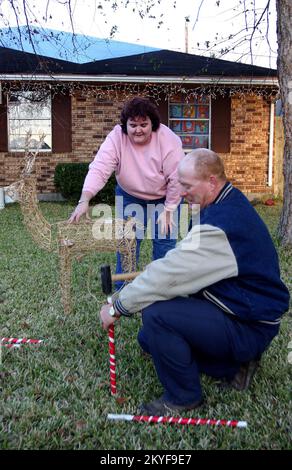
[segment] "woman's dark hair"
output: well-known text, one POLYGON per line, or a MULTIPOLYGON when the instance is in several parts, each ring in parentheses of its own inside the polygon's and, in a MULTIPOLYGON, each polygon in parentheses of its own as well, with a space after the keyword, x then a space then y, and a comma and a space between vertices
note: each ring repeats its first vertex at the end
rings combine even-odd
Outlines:
POLYGON ((127 120, 130 118, 143 117, 149 117, 152 123, 152 130, 155 131, 159 128, 160 124, 160 116, 157 108, 154 103, 152 103, 149 99, 142 97, 135 97, 129 101, 125 103, 125 104, 121 113, 121 123, 122 131, 127 135, 127 120))

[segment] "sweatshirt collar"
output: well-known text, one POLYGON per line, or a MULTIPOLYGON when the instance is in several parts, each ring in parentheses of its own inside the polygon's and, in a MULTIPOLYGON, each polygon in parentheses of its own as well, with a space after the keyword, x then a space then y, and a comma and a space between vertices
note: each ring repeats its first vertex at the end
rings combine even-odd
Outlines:
POLYGON ((233 187, 233 186, 230 182, 226 182, 226 184, 225 184, 216 198, 213 202, 213 204, 217 204, 225 199, 230 192, 232 191, 233 187))

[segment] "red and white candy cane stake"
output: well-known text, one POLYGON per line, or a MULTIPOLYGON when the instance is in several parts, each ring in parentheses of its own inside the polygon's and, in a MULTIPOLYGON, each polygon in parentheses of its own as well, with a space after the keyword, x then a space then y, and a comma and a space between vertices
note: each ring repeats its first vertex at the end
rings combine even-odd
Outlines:
POLYGON ((34 339, 22 338, 4 337, 2 338, 1 339, 1 345, 8 348, 19 347, 24 344, 38 344, 42 343, 43 340, 34 339))
POLYGON ((245 421, 228 420, 220 419, 219 420, 213 419, 191 418, 160 416, 129 415, 127 414, 108 414, 107 417, 111 420, 118 420, 131 421, 153 423, 166 423, 171 424, 194 425, 200 425, 223 426, 245 428, 247 427, 247 422, 245 421))
MULTIPOLYGON (((116 385, 116 369, 115 350, 115 346, 114 323, 109 326, 108 330, 109 346, 109 352, 110 374, 110 386, 111 394, 112 396, 116 396, 117 392, 116 385)), ((109 296, 106 301, 110 304, 112 304, 112 298, 109 296)))
POLYGON ((114 328, 114 324, 110 324, 108 331, 109 341, 109 352, 110 372, 110 383, 111 395, 114 396, 117 394, 116 383, 116 368, 115 353, 115 349, 114 328))

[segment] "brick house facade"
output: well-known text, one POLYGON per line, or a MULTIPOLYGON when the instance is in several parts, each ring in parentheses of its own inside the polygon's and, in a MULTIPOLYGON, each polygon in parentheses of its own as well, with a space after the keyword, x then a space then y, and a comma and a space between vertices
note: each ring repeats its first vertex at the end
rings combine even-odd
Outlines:
MULTIPOLYGON (((211 89, 211 114, 210 121, 211 137, 210 148, 218 152, 224 160, 227 176, 237 187, 250 196, 255 195, 271 194, 274 190, 274 184, 268 175, 275 164, 274 145, 271 150, 270 136, 272 104, 275 96, 275 71, 271 71, 274 85, 264 86, 269 70, 256 67, 248 66, 247 73, 243 78, 241 90, 239 86, 240 80, 233 80, 237 83, 232 85, 232 78, 226 86, 229 92, 222 94, 223 84, 219 91, 218 82, 214 90, 208 85, 209 95, 211 89), (252 74, 263 75, 261 87, 245 87, 245 79, 252 74)), ((129 96, 129 84, 119 83, 118 76, 115 83, 119 85, 109 99, 105 92, 107 83, 102 83, 97 74, 97 82, 90 82, 90 90, 101 90, 101 83, 104 91, 102 96, 95 92, 85 93, 82 87, 68 88, 59 93, 55 93, 52 99, 52 151, 40 153, 36 163, 38 190, 42 195, 56 192, 53 181, 55 166, 61 162, 90 162, 109 131, 119 122, 120 113, 125 97, 125 87, 129 96)), ((0 104, 0 187, 6 186, 18 179, 23 152, 8 152, 7 137, 6 94, 9 87, 5 88, 5 84, 11 84, 8 71, 2 79, 2 104, 0 104)), ((169 104, 172 95, 165 91, 170 82, 169 73, 165 78, 165 88, 162 83, 145 86, 138 75, 136 66, 135 73, 140 84, 135 90, 135 79, 127 72, 132 89, 132 94, 149 94, 152 86, 156 93, 151 97, 156 101, 164 123, 170 125, 169 104)), ((187 88, 188 92, 206 87, 206 79, 202 76, 202 82, 188 83, 187 88)), ((188 64, 181 62, 181 56, 196 57, 189 54, 173 53, 175 60, 186 70, 188 64)), ((119 63, 126 64, 128 58, 106 60, 107 64, 113 62, 117 62, 117 67, 123 71, 119 63)), ((177 88, 177 95, 183 96, 185 84, 177 88)), ((220 66, 221 61, 225 67, 227 61, 216 60, 216 67, 220 66)), ((102 66, 104 61, 100 61, 101 67, 100 75, 104 76, 102 66)), ((85 71, 92 77, 92 72, 89 68, 85 71)), ((178 66, 177 75, 181 76, 182 72, 178 66)), ((237 70, 235 66, 232 71, 233 75, 237 70)), ((111 87, 116 77, 112 77, 111 87)), ((172 84, 177 79, 172 76, 172 84)), ((146 56, 159 53, 147 53, 146 56)), ((74 72, 80 74, 80 68, 74 72)), ((164 71, 159 71, 159 78, 164 71)), ((44 80, 44 86, 49 86, 44 80)), ((239 75, 242 77, 242 68, 239 75)), ((26 85, 31 85, 32 80, 26 85)), ((100 63, 96 62, 95 67, 100 63)))

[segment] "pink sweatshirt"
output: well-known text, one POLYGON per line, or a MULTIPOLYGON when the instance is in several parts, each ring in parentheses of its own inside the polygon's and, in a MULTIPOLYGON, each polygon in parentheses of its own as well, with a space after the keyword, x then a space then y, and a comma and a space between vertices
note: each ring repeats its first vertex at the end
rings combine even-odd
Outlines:
POLYGON ((133 144, 125 133, 123 133, 120 125, 116 125, 108 135, 98 151, 96 156, 91 164, 83 186, 83 191, 88 191, 94 195, 103 188, 111 175, 115 171, 117 181, 124 191, 136 197, 146 200, 153 200, 166 196, 165 206, 171 208, 174 204, 176 207, 181 199, 179 193, 180 189, 177 177, 177 167, 184 154, 181 141, 167 126, 160 124, 159 129, 151 134, 151 141, 145 145, 133 144))

